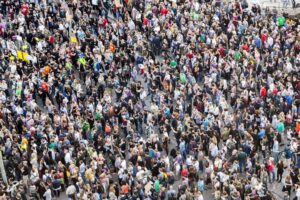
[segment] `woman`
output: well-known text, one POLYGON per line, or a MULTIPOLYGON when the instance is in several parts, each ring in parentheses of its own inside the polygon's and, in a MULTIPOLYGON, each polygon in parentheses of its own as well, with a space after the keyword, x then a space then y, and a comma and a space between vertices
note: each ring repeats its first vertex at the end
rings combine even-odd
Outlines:
POLYGON ((169 142, 170 140, 167 134, 164 136, 163 143, 164 151, 165 149, 167 156, 169 153, 169 142))
POLYGON ((277 181, 280 182, 281 182, 282 178, 282 175, 284 171, 284 167, 283 162, 284 161, 280 160, 277 165, 277 181))
POLYGON ((284 185, 282 191, 287 191, 290 197, 291 193, 292 185, 293 185, 292 180, 290 175, 287 175, 286 179, 285 177, 284 185))

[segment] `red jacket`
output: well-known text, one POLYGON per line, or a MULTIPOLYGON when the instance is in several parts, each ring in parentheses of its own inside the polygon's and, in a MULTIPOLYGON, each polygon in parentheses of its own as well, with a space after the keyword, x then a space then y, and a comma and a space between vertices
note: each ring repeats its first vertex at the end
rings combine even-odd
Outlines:
POLYGON ((244 44, 242 47, 242 49, 248 52, 249 52, 250 48, 249 48, 248 44, 244 44))
POLYGON ((263 33, 261 36, 261 38, 262 42, 266 42, 268 38, 268 35, 263 33))
POLYGON ((166 15, 168 14, 168 9, 164 8, 161 9, 161 14, 166 15))
POLYGON ((23 15, 27 15, 29 11, 29 6, 26 4, 25 4, 21 6, 21 12, 23 15))
POLYGON ((143 19, 143 23, 146 27, 148 24, 148 19, 146 18, 143 19))
POLYGON ((262 97, 266 97, 267 95, 267 91, 265 87, 262 87, 260 93, 262 97))
POLYGON ((187 169, 183 169, 181 172, 181 176, 186 177, 188 176, 188 170, 187 169))
POLYGON ((54 36, 49 36, 49 42, 51 45, 54 44, 55 40, 54 36))
POLYGON ((273 90, 273 95, 277 95, 278 93, 278 89, 275 87, 273 90))

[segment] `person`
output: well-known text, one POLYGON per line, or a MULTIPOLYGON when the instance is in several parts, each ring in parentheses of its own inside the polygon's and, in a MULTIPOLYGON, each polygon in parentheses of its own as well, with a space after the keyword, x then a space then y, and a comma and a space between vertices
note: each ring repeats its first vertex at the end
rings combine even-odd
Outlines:
POLYGON ((283 7, 286 8, 287 8, 287 7, 289 4, 290 3, 289 0, 283 0, 283 7))
MULTIPOLYGON (((272 183, 275 179, 275 168, 274 164, 275 166, 274 160, 275 159, 271 158, 267 161, 266 166, 267 164, 267 169, 269 176, 269 182, 272 183)), ((277 171, 278 173, 278 170, 277 171)))
POLYGON ((5 195, 11 199, 28 195, 62 199, 66 196, 71 199, 155 199, 168 197, 172 199, 214 199, 213 194, 219 199, 243 199, 267 195, 264 188, 278 190, 282 185, 273 183, 275 166, 279 165, 278 181, 286 171, 290 174, 292 183, 297 183, 299 174, 293 158, 298 152, 300 82, 298 77, 300 64, 299 19, 290 17, 257 4, 249 5, 239 1, 143 1, 139 0, 109 1, 70 1, 0 1, 0 30, 0 142, 4 166, 9 182, 5 185, 11 192, 5 195), (281 167, 282 150, 285 151, 287 169, 281 167), (30 194, 25 193, 27 178, 30 194))
POLYGON ((291 147, 286 147, 284 151, 285 153, 285 162, 284 160, 285 167, 290 168, 290 164, 292 159, 293 153, 290 148, 291 147))
POLYGON ((168 200, 172 200, 176 199, 176 192, 173 188, 173 186, 170 186, 168 191, 167 192, 167 198, 168 200))
POLYGON ((272 157, 274 158, 275 164, 277 164, 279 160, 278 156, 279 158, 279 143, 276 137, 274 137, 274 139, 272 149, 272 157))
POLYGON ((292 195, 291 194, 291 192, 293 184, 290 174, 289 176, 288 174, 284 181, 283 190, 283 191, 288 193, 288 196, 292 195))
POLYGON ((239 163, 239 170, 241 174, 244 170, 246 162, 247 156, 247 155, 240 147, 239 151, 237 159, 238 159, 239 163))
POLYGON ((48 187, 46 191, 43 195, 43 197, 47 200, 52 200, 52 196, 51 189, 48 187))
POLYGON ((292 0, 292 6, 295 10, 296 6, 296 1, 294 0, 292 0))
POLYGON ((277 181, 280 182, 282 181, 282 176, 284 172, 284 166, 283 161, 279 161, 277 165, 277 181))
POLYGON ((298 200, 300 199, 300 189, 298 184, 296 184, 295 187, 296 193, 296 195, 295 199, 298 200))

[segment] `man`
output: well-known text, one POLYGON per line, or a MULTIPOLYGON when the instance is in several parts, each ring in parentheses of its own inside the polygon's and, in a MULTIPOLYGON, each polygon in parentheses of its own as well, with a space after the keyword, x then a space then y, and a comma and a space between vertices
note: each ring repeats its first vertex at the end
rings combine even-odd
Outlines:
POLYGON ((169 189, 167 192, 167 199, 169 200, 173 200, 174 199, 175 200, 176 198, 176 191, 174 190, 172 184, 171 186, 170 184, 169 189))
POLYGON ((184 160, 186 159, 186 144, 184 140, 182 138, 181 141, 179 145, 180 151, 181 154, 184 160))
POLYGON ((296 8, 296 4, 295 0, 292 0, 292 4, 293 8, 296 8))
POLYGON ((283 7, 286 8, 287 8, 290 2, 288 1, 290 0, 283 0, 283 7))
POLYGON ((274 137, 273 142, 272 152, 272 156, 274 159, 275 164, 279 163, 278 162, 279 147, 279 143, 276 137, 274 137))
POLYGON ((240 148, 239 151, 237 159, 239 163, 239 169, 241 174, 244 170, 245 165, 246 163, 247 155, 243 150, 242 152, 242 148, 240 148))
POLYGON ((76 192, 76 188, 73 184, 69 186, 68 186, 66 190, 66 195, 69 197, 67 198, 73 199, 71 198, 75 199, 76 192))
POLYGON ((290 166, 290 165, 293 154, 289 146, 287 147, 286 147, 284 151, 285 153, 285 163, 284 161, 285 164, 285 168, 286 166, 289 170, 290 166))
POLYGON ((50 190, 49 186, 43 196, 45 200, 52 200, 51 188, 50 190))

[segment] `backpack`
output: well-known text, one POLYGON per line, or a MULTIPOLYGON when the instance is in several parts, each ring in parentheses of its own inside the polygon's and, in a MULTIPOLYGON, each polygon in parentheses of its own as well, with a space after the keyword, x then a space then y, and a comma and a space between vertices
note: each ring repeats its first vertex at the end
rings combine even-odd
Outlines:
POLYGON ((292 157, 292 151, 290 149, 286 149, 285 152, 285 156, 288 160, 289 159, 292 157))

